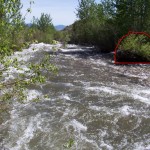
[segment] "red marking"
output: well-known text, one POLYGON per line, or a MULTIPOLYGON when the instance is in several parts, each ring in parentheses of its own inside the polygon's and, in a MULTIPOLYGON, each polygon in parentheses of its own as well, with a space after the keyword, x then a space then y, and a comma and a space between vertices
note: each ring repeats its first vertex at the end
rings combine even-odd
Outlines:
POLYGON ((143 32, 139 32, 129 31, 128 34, 125 35, 121 37, 118 41, 118 43, 114 51, 114 63, 117 64, 150 64, 150 62, 117 62, 117 57, 116 59, 117 51, 117 50, 119 46, 123 39, 132 34, 138 34, 145 35, 150 38, 150 35, 147 33, 143 32))

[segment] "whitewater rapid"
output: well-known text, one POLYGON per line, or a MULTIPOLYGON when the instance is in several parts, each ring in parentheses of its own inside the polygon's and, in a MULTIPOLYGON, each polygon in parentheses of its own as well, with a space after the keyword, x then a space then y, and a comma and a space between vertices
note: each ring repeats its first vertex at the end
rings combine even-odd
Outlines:
MULTIPOLYGON (((46 82, 40 85, 34 85, 25 91, 27 98, 26 103, 20 103, 14 100, 7 119, 2 122, 0 126, 0 148, 3 150, 59 150, 65 149, 64 145, 71 139, 73 139, 74 143, 72 147, 73 150, 117 150, 125 149, 132 150, 150 150, 150 65, 115 65, 113 59, 112 54, 102 54, 94 51, 94 47, 87 47, 76 45, 67 45, 67 48, 61 48, 61 44, 52 45, 40 43, 38 44, 33 44, 27 49, 20 52, 16 52, 9 59, 17 58, 19 62, 37 62, 41 56, 45 54, 51 55, 50 62, 57 66, 60 70, 56 76, 51 73, 46 74, 48 78, 46 82), (32 102, 32 98, 40 97, 40 102, 32 102), (49 97, 43 97, 46 93, 49 97), (54 46, 58 50, 54 51, 54 46)), ((15 79, 19 73, 26 73, 29 69, 25 64, 21 65, 21 70, 11 67, 6 71, 3 72, 4 82, 15 79)))

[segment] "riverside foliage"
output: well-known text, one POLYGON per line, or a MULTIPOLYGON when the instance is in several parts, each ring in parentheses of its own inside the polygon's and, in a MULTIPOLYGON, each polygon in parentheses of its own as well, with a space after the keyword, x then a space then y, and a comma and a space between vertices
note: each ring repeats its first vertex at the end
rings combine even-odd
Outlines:
POLYGON ((141 61, 150 62, 150 38, 143 34, 144 35, 138 34, 139 35, 133 34, 131 34, 123 40, 119 46, 120 53, 118 53, 117 57, 119 60, 120 61, 125 61, 123 60, 130 61, 141 61))
MULTIPOLYGON (((72 34, 71 38, 72 42, 78 43, 81 44, 93 44, 98 46, 101 51, 106 52, 113 51, 119 39, 130 31, 141 32, 145 32, 150 33, 150 1, 144 0, 102 0, 102 1, 98 3, 93 0, 80 0, 76 15, 77 15, 78 19, 79 20, 75 22, 72 27, 72 34)), ((143 49, 146 47, 144 42, 143 49)), ((133 44, 135 42, 133 38, 132 40, 133 44)), ((150 51, 150 49, 147 50, 150 51)))
MULTIPOLYGON (((53 37, 55 32, 55 30, 52 24, 52 21, 49 15, 45 14, 41 14, 41 15, 40 19, 36 19, 35 23, 30 27, 27 26, 24 21, 24 17, 26 17, 21 15, 20 10, 21 12, 22 5, 20 0, 0 0, 0 82, 0 102, 1 106, 0 108, 0 112, 7 109, 10 103, 11 104, 12 100, 17 100, 21 102, 22 102, 26 99, 25 92, 24 92, 29 85, 34 84, 42 83, 45 81, 45 77, 42 73, 42 70, 55 73, 57 72, 57 67, 49 63, 49 56, 42 57, 38 64, 37 62, 36 64, 24 62, 24 61, 19 62, 16 58, 11 58, 10 56, 16 51, 20 50, 25 47, 29 46, 29 44, 34 42, 36 40, 42 41, 41 37, 44 39, 43 42, 48 42, 48 43, 52 42, 53 37), (12 68, 21 72, 23 71, 22 67, 20 66, 25 65, 26 65, 27 69, 24 73, 18 73, 15 79, 13 79, 9 81, 5 81, 3 73, 5 72, 5 73, 9 72, 9 69, 12 68)), ((31 10, 31 8, 30 7, 27 11, 28 14, 31 10)), ((33 1, 30 1, 30 5, 32 5, 33 1)))
POLYGON ((23 61, 21 62, 18 61, 17 58, 12 59, 10 56, 16 51, 22 50, 23 48, 28 47, 32 43, 39 42, 50 43, 54 44, 53 41, 58 40, 62 42, 64 47, 69 40, 69 36, 67 33, 67 31, 61 32, 56 31, 53 25, 52 20, 50 15, 42 13, 40 18, 33 18, 31 25, 25 24, 25 18, 31 11, 31 7, 34 1, 30 1, 30 6, 27 10, 27 14, 23 17, 21 14, 21 8, 23 7, 20 0, 0 0, 0 82, 1 80, 0 87, 0 103, 3 105, 0 107, 0 111, 4 111, 6 107, 12 100, 25 101, 26 97, 24 92, 29 85, 34 84, 42 83, 45 81, 45 77, 42 73, 42 70, 49 72, 56 73, 58 69, 53 64, 49 63, 50 56, 43 57, 37 64, 29 63, 23 61), (14 70, 23 71, 20 65, 25 65, 28 69, 23 73, 18 73, 17 78, 10 81, 5 82, 3 74, 5 72, 9 72, 10 67, 16 69, 14 70))

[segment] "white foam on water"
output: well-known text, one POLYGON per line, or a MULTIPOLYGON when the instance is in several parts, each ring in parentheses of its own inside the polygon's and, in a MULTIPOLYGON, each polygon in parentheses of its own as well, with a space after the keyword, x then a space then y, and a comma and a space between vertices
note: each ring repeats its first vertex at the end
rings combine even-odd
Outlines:
MULTIPOLYGON (((72 49, 60 48, 60 51, 65 53, 66 52, 74 52, 79 51, 79 50, 78 48, 74 49, 72 49)), ((85 51, 81 49, 80 50, 81 51, 85 51)), ((67 53, 67 55, 68 55, 68 54, 67 53)))
MULTIPOLYGON (((101 115, 106 114, 110 116, 113 116, 115 114, 120 114, 120 109, 116 109, 116 108, 113 109, 109 107, 101 106, 91 106, 90 104, 89 109, 102 113, 101 114, 101 115)), ((119 118, 115 118, 117 119, 119 118)), ((116 120, 116 121, 117 121, 118 120, 116 120)))
POLYGON ((131 87, 127 86, 125 89, 123 86, 119 85, 117 86, 122 88, 120 89, 123 89, 123 91, 120 90, 120 91, 117 92, 119 93, 115 92, 120 95, 124 95, 132 98, 146 104, 150 105, 150 88, 149 90, 145 89, 144 88, 139 86, 140 87, 131 87))
POLYGON ((97 106, 89 106, 89 109, 96 111, 104 112, 108 114, 106 115, 111 115, 115 113, 116 111, 113 110, 115 109, 110 109, 109 107, 101 106, 103 107, 97 106))
POLYGON ((67 44, 67 48, 77 48, 77 45, 73 44, 67 44))
POLYGON ((149 90, 145 89, 147 90, 140 90, 141 93, 145 94, 149 94, 150 96, 150 88, 149 90))
POLYGON ((67 108, 64 112, 60 120, 61 121, 68 117, 69 115, 71 110, 67 108))
POLYGON ((122 115, 130 115, 132 113, 130 112, 134 112, 133 111, 130 106, 126 105, 124 106, 123 106, 119 109, 122 115))
POLYGON ((105 130, 101 130, 99 134, 101 138, 103 138, 108 135, 107 131, 105 130))
POLYGON ((71 100, 71 98, 66 94, 59 97, 66 100, 71 100))
POLYGON ((140 90, 140 93, 148 97, 150 97, 150 89, 143 89, 145 90, 140 90))
POLYGON ((100 111, 104 108, 97 106, 90 106, 88 107, 92 110, 100 111))
MULTIPOLYGON (((27 62, 30 58, 34 57, 34 53, 35 53, 40 50, 41 45, 39 43, 39 47, 34 50, 33 51, 35 44, 32 44, 30 48, 26 49, 22 49, 24 50, 17 52, 13 52, 15 53, 11 56, 4 58, 7 60, 5 61, 10 60, 14 61, 12 60, 17 59, 18 63, 19 61, 20 63, 18 67, 22 69, 19 69, 13 66, 11 66, 11 63, 7 70, 3 72, 3 77, 5 77, 5 81, 7 81, 11 79, 15 79, 16 75, 25 73, 30 70, 26 65, 25 62, 27 62), (24 64, 21 63, 24 62, 24 64)), ((28 75, 31 73, 26 74, 28 75)))
POLYGON ((12 79, 12 80, 15 79, 14 75, 8 74, 3 74, 3 76, 5 76, 3 83, 4 81, 4 83, 12 79))
POLYGON ((101 66, 107 66, 108 64, 108 63, 102 60, 96 60, 92 58, 90 58, 91 63, 94 64, 101 66))
POLYGON ((140 142, 134 143, 134 147, 133 150, 150 150, 150 137, 148 140, 144 140, 149 144, 145 144, 142 142, 140 142))
MULTIPOLYGON (((120 115, 121 114, 123 116, 127 116, 136 112, 136 111, 132 109, 133 108, 127 105, 125 105, 117 109, 112 109, 108 107, 102 106, 94 106, 96 105, 92 106, 90 104, 89 109, 96 111, 101 112, 107 113, 106 114, 111 116, 111 115, 115 114, 119 114, 120 115)), ((117 118, 116 119, 117 121, 117 118)))
POLYGON ((75 119, 74 119, 72 120, 71 120, 69 124, 73 126, 75 130, 80 132, 81 131, 87 131, 87 127, 80 122, 75 119))
POLYGON ((117 83, 114 87, 110 87, 116 89, 113 94, 116 95, 114 94, 118 95, 116 94, 123 96, 127 96, 139 101, 144 103, 150 105, 150 89, 147 89, 148 87, 145 89, 145 87, 139 86, 131 86, 133 87, 126 85, 117 85, 117 83))
POLYGON ((113 150, 114 148, 110 145, 106 143, 103 141, 101 141, 100 148, 103 148, 109 150, 113 150))
POLYGON ((36 90, 26 90, 25 92, 27 96, 27 100, 26 101, 28 102, 34 99, 38 98, 42 96, 42 93, 36 90))
POLYGON ((23 49, 23 50, 19 52, 15 52, 12 56, 8 57, 13 60, 14 59, 16 58, 17 60, 21 62, 21 61, 25 61, 26 62, 32 57, 34 57, 33 54, 38 51, 37 49, 33 50, 33 47, 28 48, 30 49, 23 49))
POLYGON ((100 87, 97 86, 93 87, 87 87, 84 89, 91 91, 99 92, 103 92, 108 93, 114 95, 118 94, 118 91, 115 90, 110 87, 102 86, 100 87))
POLYGON ((150 88, 149 90, 147 89, 143 89, 141 86, 140 88, 132 89, 131 90, 131 96, 135 99, 139 100, 139 101, 144 103, 150 105, 150 88))
MULTIPOLYGON (((93 150, 99 150, 99 147, 97 143, 93 140, 89 139, 85 136, 82 134, 81 133, 79 140, 78 138, 79 143, 82 141, 81 145, 83 144, 84 146, 84 142, 83 141, 88 142, 86 143, 90 143, 90 146, 91 144, 93 148, 97 148, 93 150), (80 138, 81 138, 81 139, 80 140, 80 138)), ((78 150, 78 143, 76 147, 77 147, 78 150)), ((80 145, 81 144, 79 144, 79 145, 80 145)))
POLYGON ((85 87, 90 87, 91 82, 90 84, 90 82, 86 82, 77 80, 73 81, 76 83, 80 83, 85 87))
MULTIPOLYGON (((66 111, 63 111, 63 114, 61 118, 60 117, 60 121, 63 121, 64 123, 64 119, 66 121, 67 119, 67 122, 69 118, 72 117, 76 116, 78 113, 78 109, 74 108, 69 108, 69 107, 64 110, 66 111)), ((69 124, 65 125, 68 127, 70 125, 70 121, 69 124)))
POLYGON ((52 83, 56 84, 60 85, 59 84, 64 86, 65 87, 73 87, 74 85, 70 83, 64 83, 60 82, 56 83, 57 82, 53 83, 55 82, 52 83))
MULTIPOLYGON (((13 59, 17 58, 17 60, 21 62, 22 61, 23 61, 27 62, 30 58, 34 57, 34 53, 36 53, 38 51, 52 51, 52 47, 56 45, 45 44, 43 43, 40 43, 36 44, 31 44, 29 48, 27 49, 22 49, 24 50, 17 52, 19 51, 15 52, 14 53, 13 55, 8 57, 8 59, 13 59)), ((59 47, 59 43, 58 45, 55 46, 59 47)))
POLYGON ((146 74, 143 73, 139 75, 132 74, 128 72, 126 72, 123 74, 129 77, 139 78, 143 79, 147 79, 148 78, 146 74))
POLYGON ((74 85, 71 83, 65 83, 65 86, 73 87, 74 85))
POLYGON ((17 69, 17 68, 10 66, 12 67, 9 67, 7 72, 10 73, 21 73, 19 74, 24 73, 26 72, 24 71, 29 71, 30 69, 26 67, 28 66, 23 65, 20 66, 21 69, 17 69))
POLYGON ((4 81, 5 82, 10 80, 11 79, 15 79, 16 78, 18 74, 24 74, 25 72, 27 76, 28 75, 32 74, 28 72, 27 74, 26 72, 30 70, 30 69, 26 67, 28 66, 23 65, 19 67, 22 69, 18 69, 14 67, 11 67, 13 66, 8 67, 8 70, 3 72, 2 76, 5 78, 4 81))
MULTIPOLYGON (((16 145, 12 145, 14 146, 9 150, 19 150, 24 149, 28 150, 28 144, 34 136, 36 131, 39 130, 43 130, 41 129, 41 125, 42 119, 40 114, 39 114, 33 117, 31 115, 29 118, 21 119, 18 112, 16 111, 20 109, 15 109, 11 111, 11 117, 12 121, 10 127, 10 131, 12 131, 12 134, 9 134, 13 141, 13 136, 16 138, 14 138, 16 145), (21 136, 18 136, 17 133, 21 134, 21 136), (20 129, 22 133, 18 133, 20 129)), ((76 81, 84 84, 81 85, 86 88, 84 89, 88 91, 93 91, 98 93, 100 92, 104 92, 112 95, 116 95, 119 94, 123 96, 126 95, 142 102, 148 104, 150 104, 150 98, 149 100, 150 90, 146 89, 140 88, 135 87, 135 85, 132 87, 126 86, 128 87, 120 87, 122 85, 116 85, 116 88, 114 87, 104 86, 96 86, 90 87, 91 82, 88 82, 76 81), (120 89, 117 88, 117 86, 119 86, 120 89)), ((24 50, 21 52, 15 52, 13 58, 18 57, 16 58, 20 61, 27 61, 32 57, 34 57, 34 53, 38 51, 50 51, 54 45, 44 44, 45 43, 41 43, 37 44, 32 44, 29 49, 24 50)), ((108 107, 90 106, 89 107, 90 109, 98 111, 104 111, 112 115, 112 114, 117 112, 117 113, 121 112, 121 115, 129 115, 135 111, 130 106, 126 105, 123 106, 115 110, 108 107)), ((97 144, 95 141, 87 138, 82 134, 80 134, 80 131, 87 131, 87 126, 83 124, 75 119, 73 119, 66 125, 69 126, 73 126, 73 127, 79 134, 80 138, 92 144, 93 143, 97 144)), ((22 73, 26 73, 24 72, 29 70, 26 66, 23 66, 24 70, 17 70, 16 68, 10 67, 10 70, 7 72, 4 72, 4 75, 7 76, 7 73, 10 75, 6 78, 7 80, 12 79, 15 77, 13 74, 22 73)), ((37 98, 42 95, 42 93, 36 90, 28 90, 27 92, 26 90, 27 96, 27 101, 31 101, 33 99, 37 98)), ((69 118, 68 116, 75 117, 78 111, 75 107, 75 109, 66 108, 62 117, 64 120, 64 118, 68 120, 69 118)), ((103 141, 103 138, 107 136, 107 129, 106 131, 104 130, 101 134, 102 139, 99 146, 101 148, 111 150, 114 148, 108 143, 103 141)), ((144 142, 134 143, 135 150, 146 150, 150 149, 150 145, 144 146, 144 142)), ((91 63, 116 68, 120 68, 117 66, 109 65, 105 62, 104 61, 91 59, 91 63)), ((70 96, 66 94, 63 95, 59 97, 63 98, 61 99, 67 100, 71 100, 70 96)), ((142 76, 126 74, 128 76, 132 77, 136 77, 146 79, 145 75, 142 76)), ((73 86, 68 83, 67 83, 63 85, 68 86, 70 87, 73 86)), ((67 51, 67 48, 62 50, 67 51)), ((71 48, 74 46, 73 45, 69 47, 71 48)), ((55 45, 59 47, 61 45, 55 45)), ((73 58, 74 58, 74 56, 70 56, 73 58)), ((69 60, 71 58, 69 57, 68 57, 69 60)), ((18 108, 17 106, 16 104, 16 108, 18 108)), ((11 140, 10 144, 11 142, 14 144, 11 140)))
POLYGON ((147 104, 150 105, 150 98, 146 98, 136 94, 132 94, 132 97, 135 99, 139 100, 139 101, 147 104))
MULTIPOLYGON (((31 118, 29 122, 20 122, 20 124, 15 124, 14 122, 14 126, 12 123, 11 128, 11 130, 14 131, 15 128, 16 132, 18 132, 19 127, 20 129, 19 125, 20 126, 22 127, 20 128, 24 128, 22 134, 21 132, 21 136, 19 136, 15 143, 16 143, 16 145, 12 147, 9 144, 10 150, 20 150, 22 149, 29 150, 28 145, 28 144, 30 141, 34 136, 35 132, 39 129, 41 130, 41 127, 40 126, 42 121, 41 116, 40 114, 35 115, 37 116, 31 117, 31 118), (25 126, 26 125, 28 126, 25 126)), ((14 135, 15 134, 17 133, 13 132, 12 131, 11 135, 12 137, 12 132, 14 135)))
POLYGON ((38 44, 33 44, 33 47, 40 50, 41 51, 51 52, 55 52, 56 51, 56 53, 58 48, 60 51, 60 47, 63 45, 59 43, 55 44, 48 44, 40 43, 38 44), (55 50, 52 48, 56 48, 56 50, 55 50))

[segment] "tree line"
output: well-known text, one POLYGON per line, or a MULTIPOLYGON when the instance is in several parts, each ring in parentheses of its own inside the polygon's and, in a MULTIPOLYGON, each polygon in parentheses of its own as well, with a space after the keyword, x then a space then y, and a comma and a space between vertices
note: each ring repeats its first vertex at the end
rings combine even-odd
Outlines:
POLYGON ((78 6, 76 16, 77 14, 78 20, 73 24, 72 29, 71 36, 71 40, 73 43, 84 44, 92 44, 98 46, 100 50, 106 52, 113 51, 115 47, 116 44, 121 37, 126 34, 130 31, 134 31, 145 32, 150 33, 150 1, 146 0, 102 0, 98 3, 94 0, 79 0, 79 4, 78 6))
MULTIPOLYGON (((96 45, 101 51, 108 52, 114 50, 114 48, 119 39, 130 31, 142 31, 150 33, 150 1, 146 0, 101 0, 99 3, 94 0, 78 0, 79 2, 78 6, 76 9, 76 14, 78 19, 71 27, 71 29, 58 32, 55 29, 50 15, 42 13, 40 18, 33 17, 32 21, 31 26, 26 25, 24 16, 22 16, 20 12, 22 7, 23 7, 20 0, 0 0, 0 34, 2 38, 0 38, 0 43, 1 55, 10 53, 12 51, 22 49, 22 47, 27 45, 35 41, 47 43, 52 43, 53 40, 57 40, 65 43, 68 41, 78 44, 87 44, 96 45)), ((29 13, 32 9, 30 8, 26 11, 29 13)), ((30 7, 33 2, 30 2, 30 7)))

